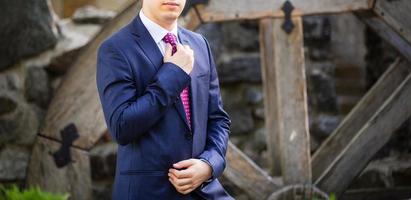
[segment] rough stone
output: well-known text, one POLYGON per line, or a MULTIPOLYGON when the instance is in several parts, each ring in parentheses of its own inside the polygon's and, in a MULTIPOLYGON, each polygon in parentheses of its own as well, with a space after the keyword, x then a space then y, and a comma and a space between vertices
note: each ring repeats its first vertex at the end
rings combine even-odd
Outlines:
POLYGON ((92 177, 93 180, 101 180, 107 178, 113 178, 115 174, 116 161, 117 151, 117 144, 113 142, 112 142, 104 144, 100 145, 99 145, 93 148, 90 153, 90 157, 92 177))
POLYGON ((244 98, 245 102, 251 105, 256 105, 262 103, 263 99, 263 95, 261 89, 262 88, 249 87, 245 89, 244 94, 244 98))
POLYGON ((254 118, 255 116, 257 119, 264 120, 265 118, 265 108, 263 107, 257 107, 259 108, 255 108, 253 111, 254 118))
POLYGON ((84 23, 99 24, 103 24, 107 22, 113 18, 116 14, 114 11, 99 9, 93 6, 89 5, 85 6, 77 9, 73 15, 72 20, 76 23, 84 23))
POLYGON ((60 20, 59 24, 61 35, 58 42, 53 51, 51 56, 50 63, 47 67, 47 71, 52 73, 54 75, 63 75, 69 68, 74 62, 83 48, 101 29, 101 25, 91 24, 75 24, 71 19, 60 20))
POLYGON ((261 65, 260 56, 257 54, 245 54, 243 55, 237 55, 233 57, 228 61, 222 63, 217 69, 220 79, 219 79, 221 83, 234 83, 243 82, 260 83, 262 79, 261 74, 261 65))
POLYGON ((5 91, 0 92, 0 104, 1 109, 0 122, 0 145, 5 143, 12 142, 19 144, 31 145, 34 141, 35 137, 39 127, 39 122, 35 112, 21 99, 19 98, 17 94, 10 93, 4 93, 5 91))
POLYGON ((395 186, 410 186, 411 184, 411 165, 410 165, 406 167, 405 167, 399 171, 394 171, 392 174, 395 186))
POLYGON ((331 25, 329 17, 325 16, 307 16, 303 18, 304 38, 304 40, 306 44, 312 46, 313 44, 309 42, 313 41, 317 42, 318 45, 321 45, 325 43, 330 42, 331 38, 331 25))
POLYGON ((48 105, 51 99, 51 87, 48 75, 44 69, 40 67, 30 67, 26 69, 25 91, 24 91, 26 99, 30 102, 32 102, 38 106, 42 108, 47 108, 48 105))
POLYGON ((100 181, 94 181, 92 186, 93 198, 95 200, 111 200, 112 193, 112 189, 114 181, 113 179, 108 179, 110 180, 100 181))
POLYGON ((244 89, 243 84, 234 84, 232 85, 228 85, 221 87, 221 94, 224 105, 226 109, 230 109, 234 107, 239 107, 239 105, 240 105, 244 106, 245 102, 243 101, 243 97, 244 89))
POLYGON ((368 169, 361 173, 361 174, 352 184, 350 187, 353 188, 376 188, 374 187, 382 188, 387 187, 387 184, 390 184, 391 180, 390 179, 390 175, 379 170, 375 169, 368 169))
POLYGON ((313 108, 320 111, 324 112, 333 113, 337 113, 338 110, 337 105, 337 96, 335 88, 335 83, 334 79, 327 74, 319 70, 312 70, 309 76, 309 85, 308 85, 310 102, 313 108))
POLYGON ((323 114, 318 114, 320 115, 312 116, 313 119, 310 122, 310 133, 314 135, 319 138, 325 138, 329 136, 335 129, 339 125, 340 121, 341 120, 339 116, 323 114))
POLYGON ((310 151, 313 156, 313 153, 319 148, 320 144, 319 138, 318 140, 315 136, 314 138, 314 135, 310 133, 310 151))
POLYGON ((374 160, 368 164, 368 165, 355 181, 351 184, 350 188, 377 188, 379 187, 388 188, 405 186, 409 186, 411 183, 411 154, 405 154, 399 155, 394 155, 380 159, 374 160))
POLYGON ((307 60, 306 58, 306 69, 307 67, 306 73, 309 74, 315 73, 315 71, 318 71, 327 75, 331 77, 334 77, 335 75, 335 64, 328 60, 320 61, 315 61, 307 60))
POLYGON ((304 38, 304 43, 307 48, 308 52, 308 58, 314 61, 317 60, 326 60, 330 58, 329 46, 331 39, 331 24, 329 18, 325 16, 308 16, 303 18, 304 38))
POLYGON ((15 92, 21 89, 22 88, 20 78, 18 74, 16 73, 10 72, 12 73, 6 73, 0 74, 0 90, 5 91, 7 90, 15 92))
POLYGON ((267 146, 266 140, 267 141, 266 131, 265 127, 262 127, 258 129, 254 132, 253 145, 253 147, 254 151, 259 152, 266 150, 267 146))
POLYGON ((343 13, 345 14, 334 15, 330 15, 329 18, 332 25, 331 28, 332 34, 330 48, 332 59, 338 66, 337 67, 351 66, 355 66, 359 68, 363 68, 366 64, 365 59, 366 52, 365 39, 365 35, 364 33, 366 25, 356 18, 353 13, 343 13))
POLYGON ((206 38, 209 43, 216 63, 220 63, 221 57, 223 52, 227 51, 227 47, 224 44, 223 33, 222 35, 221 25, 217 23, 207 23, 202 25, 195 31, 201 34, 206 38))
POLYGON ((374 84, 385 71, 393 62, 399 55, 395 49, 391 45, 386 42, 380 37, 374 31, 367 27, 365 33, 365 42, 367 51, 365 56, 366 64, 366 82, 367 88, 371 88, 374 84))
POLYGON ((252 113, 251 110, 246 107, 238 107, 240 108, 236 108, 228 110, 228 112, 231 118, 232 123, 231 126, 231 130, 232 134, 236 135, 241 134, 245 134, 250 133, 250 132, 254 127, 254 121, 252 117, 252 113))
POLYGON ((222 27, 223 38, 224 44, 229 49, 234 51, 251 52, 259 52, 258 24, 254 21, 246 21, 244 22, 229 22, 225 23, 222 27))
POLYGON ((411 118, 407 120, 398 128, 390 139, 388 143, 381 149, 379 151, 375 157, 376 158, 381 158, 385 157, 390 156, 393 154, 407 154, 411 152, 411 129, 410 131, 411 123, 411 118))
POLYGON ((57 40, 53 32, 53 21, 46 0, 14 0, 12 1, 1 1, 0 6, 2 9, 0 16, 2 23, 0 23, 0 49, 0 70, 10 66, 19 60, 39 53, 47 49, 51 48, 56 44, 57 40))
POLYGON ((25 178, 26 174, 26 170, 28 163, 30 154, 29 150, 23 147, 10 145, 5 145, 0 151, 0 181, 12 181, 21 180, 25 178))

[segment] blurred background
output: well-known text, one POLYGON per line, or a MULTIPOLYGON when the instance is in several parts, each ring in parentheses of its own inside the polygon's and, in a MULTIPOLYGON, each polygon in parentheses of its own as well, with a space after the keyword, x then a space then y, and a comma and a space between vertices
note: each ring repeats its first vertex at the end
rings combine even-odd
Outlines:
MULTIPOLYGON (((83 49, 105 25, 109 21, 124 9, 126 0, 20 0, 12 1, 0 0, 0 27, 0 184, 25 187, 28 165, 35 138, 44 122, 48 107, 64 76, 83 49)), ((308 83, 309 119, 311 150, 312 154, 386 69, 398 56, 394 50, 353 15, 348 13, 336 15, 308 16, 303 18, 304 42, 306 65, 306 75, 308 83)), ((231 140, 236 145, 260 166, 268 171, 266 140, 264 124, 264 98, 262 87, 258 21, 241 21, 239 22, 209 23, 201 26, 197 31, 205 36, 210 42, 217 65, 224 104, 232 119, 231 140)), ((411 186, 411 120, 407 120, 356 180, 351 184, 350 189, 379 187, 387 188, 411 186)), ((115 171, 116 146, 107 132, 89 152, 93 193, 93 199, 109 199, 115 171)), ((247 194, 229 181, 222 178, 224 185, 230 193, 240 200, 251 199, 247 194)))

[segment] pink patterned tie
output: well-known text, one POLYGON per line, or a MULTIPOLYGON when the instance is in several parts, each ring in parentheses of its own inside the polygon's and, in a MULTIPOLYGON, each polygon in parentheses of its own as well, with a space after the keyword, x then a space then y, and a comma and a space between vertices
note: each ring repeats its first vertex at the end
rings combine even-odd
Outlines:
MULTIPOLYGON (((189 90, 188 86, 184 88, 180 95, 184 108, 186 116, 190 128, 191 130, 191 120, 190 103, 189 94, 189 90)), ((174 54, 177 50, 177 39, 175 35, 171 33, 167 33, 165 37, 163 39, 164 42, 167 43, 171 44, 172 48, 172 54, 174 54)))

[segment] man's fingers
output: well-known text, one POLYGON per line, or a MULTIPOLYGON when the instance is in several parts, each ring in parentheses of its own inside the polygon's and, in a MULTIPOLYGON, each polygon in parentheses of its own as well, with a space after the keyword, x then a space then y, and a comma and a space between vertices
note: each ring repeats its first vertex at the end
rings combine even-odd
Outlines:
POLYGON ((175 177, 179 179, 184 178, 190 178, 194 175, 193 174, 191 170, 182 170, 170 169, 169 172, 175 176, 175 177))
MULTIPOLYGON (((182 180, 180 179, 175 178, 174 175, 170 174, 169 175, 169 179, 170 183, 174 186, 177 191, 182 194, 187 194, 191 192, 196 187, 192 184, 184 184, 182 180)), ((188 180, 183 180, 186 181, 188 180)))
POLYGON ((173 167, 178 169, 187 168, 195 164, 194 160, 192 159, 187 159, 189 160, 184 160, 177 163, 173 164, 173 167))
POLYGON ((180 187, 187 185, 193 185, 193 181, 192 178, 187 178, 179 179, 175 177, 172 177, 175 175, 172 175, 170 176, 175 185, 179 186, 180 187))
POLYGON ((179 186, 177 186, 175 180, 173 178, 169 177, 169 180, 172 185, 173 185, 177 190, 179 186))
POLYGON ((191 185, 185 185, 183 186, 179 186, 178 189, 182 193, 186 194, 192 191, 193 190, 193 186, 191 185))
POLYGON ((184 49, 184 46, 179 43, 177 43, 176 48, 177 48, 177 52, 181 50, 182 49, 184 49))

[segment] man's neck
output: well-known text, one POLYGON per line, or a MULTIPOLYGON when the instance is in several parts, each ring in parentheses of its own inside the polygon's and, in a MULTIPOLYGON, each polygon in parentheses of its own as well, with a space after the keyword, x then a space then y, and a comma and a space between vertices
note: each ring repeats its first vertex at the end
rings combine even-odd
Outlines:
POLYGON ((142 11, 147 18, 149 18, 149 19, 163 28, 169 31, 171 31, 173 30, 176 25, 177 27, 177 19, 175 20, 165 21, 167 20, 159 20, 153 16, 148 12, 145 12, 144 9, 142 11))

